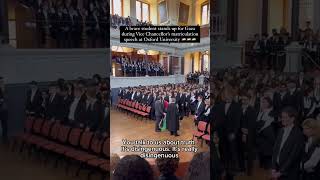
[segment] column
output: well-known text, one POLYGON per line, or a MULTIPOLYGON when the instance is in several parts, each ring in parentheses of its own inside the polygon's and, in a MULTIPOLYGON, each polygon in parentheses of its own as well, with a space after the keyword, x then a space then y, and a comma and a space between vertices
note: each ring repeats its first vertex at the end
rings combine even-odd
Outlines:
POLYGON ((195 0, 192 0, 191 9, 191 23, 192 25, 196 25, 196 21, 195 20, 196 14, 195 9, 196 5, 195 0))
POLYGON ((268 18, 269 4, 269 0, 262 0, 262 14, 261 18, 262 16, 261 27, 261 31, 262 35, 264 33, 268 33, 268 18))
POLYGON ((227 3, 227 36, 227 40, 235 41, 237 40, 238 28, 238 0, 228 0, 227 3))
POLYGON ((130 2, 130 17, 135 17, 136 19, 136 0, 130 0, 129 4, 130 2))
POLYGON ((300 12, 299 4, 299 0, 292 0, 292 9, 291 26, 291 31, 293 40, 297 40, 298 36, 299 24, 299 10, 300 12))
POLYGON ((301 69, 301 55, 302 47, 297 43, 299 42, 293 42, 287 47, 286 48, 286 64, 284 70, 284 72, 299 72, 301 69))

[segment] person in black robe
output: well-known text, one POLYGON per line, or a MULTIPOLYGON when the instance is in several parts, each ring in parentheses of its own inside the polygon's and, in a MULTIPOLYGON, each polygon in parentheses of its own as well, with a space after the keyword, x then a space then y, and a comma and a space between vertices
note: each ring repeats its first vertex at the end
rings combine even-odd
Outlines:
POLYGON ((166 118, 167 124, 167 128, 170 132, 170 134, 175 136, 179 136, 177 132, 179 129, 179 111, 177 105, 175 101, 175 98, 171 98, 168 106, 166 118))

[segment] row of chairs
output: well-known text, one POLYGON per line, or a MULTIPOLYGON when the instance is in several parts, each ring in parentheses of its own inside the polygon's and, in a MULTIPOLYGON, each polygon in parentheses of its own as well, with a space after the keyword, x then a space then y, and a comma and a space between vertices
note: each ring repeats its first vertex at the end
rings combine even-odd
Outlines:
POLYGON ((150 106, 146 106, 141 104, 137 102, 132 101, 127 99, 121 99, 120 96, 118 102, 117 106, 118 108, 126 110, 135 114, 140 115, 143 117, 148 117, 150 116, 151 108, 150 106))
POLYGON ((33 117, 27 117, 25 124, 25 129, 24 133, 15 137, 12 147, 14 151, 18 143, 20 146, 20 152, 22 152, 27 148, 30 154, 34 149, 39 154, 43 153, 47 163, 49 155, 56 156, 55 167, 57 167, 59 160, 65 160, 66 164, 66 172, 67 174, 71 163, 75 162, 80 165, 76 173, 77 177, 81 170, 86 168, 91 170, 88 175, 88 179, 95 172, 100 172, 102 176, 102 179, 106 179, 108 173, 110 173, 110 141, 108 137, 104 138, 97 135, 94 132, 86 131, 80 128, 73 128, 69 126, 61 124, 60 122, 55 122, 33 117))
POLYGON ((200 140, 201 140, 201 147, 203 144, 203 140, 206 140, 204 141, 209 142, 210 140, 211 131, 210 128, 211 130, 210 124, 206 123, 208 122, 203 121, 199 121, 197 126, 197 130, 194 130, 193 133, 193 139, 196 138, 200 140))

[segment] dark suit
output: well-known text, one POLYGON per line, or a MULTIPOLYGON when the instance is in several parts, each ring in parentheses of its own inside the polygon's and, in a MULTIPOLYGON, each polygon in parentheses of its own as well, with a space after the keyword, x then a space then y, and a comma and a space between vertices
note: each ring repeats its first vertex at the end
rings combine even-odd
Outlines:
POLYGON ((205 112, 205 106, 204 102, 201 102, 199 105, 199 101, 196 105, 195 114, 197 117, 197 119, 195 119, 196 123, 201 120, 200 118, 202 117, 205 112))
POLYGON ((57 94, 52 98, 53 97, 49 97, 47 105, 46 118, 50 119, 55 118, 53 119, 57 119, 57 117, 59 113, 59 107, 61 103, 62 97, 57 94))
POLYGON ((308 148, 307 150, 306 148, 304 152, 303 150, 302 161, 301 160, 302 173, 301 180, 319 180, 320 178, 320 162, 318 162, 311 172, 309 170, 309 172, 305 170, 305 163, 311 159, 313 154, 317 148, 320 148, 320 142, 313 142, 308 148))
POLYGON ((279 180, 298 180, 299 178, 299 167, 302 153, 304 145, 303 141, 304 143, 303 135, 299 127, 294 126, 291 131, 280 152, 279 153, 280 149, 282 138, 284 134, 284 129, 282 129, 278 135, 273 149, 272 164, 272 168, 281 173, 279 180), (277 162, 277 158, 279 154, 279 162, 277 162))
POLYGON ((4 93, 1 88, 0 86, 0 119, 2 131, 2 138, 5 143, 8 139, 8 134, 7 136, 8 128, 8 110, 5 103, 4 93))
POLYGON ((157 132, 159 129, 159 124, 163 116, 164 111, 164 107, 163 102, 162 102, 159 100, 158 99, 155 103, 154 108, 155 106, 154 110, 155 108, 155 116, 156 120, 155 129, 157 132))
POLYGON ((41 104, 43 100, 41 94, 40 90, 37 89, 32 100, 31 101, 31 97, 32 93, 31 90, 27 92, 26 108, 26 112, 27 111, 32 114, 37 115, 35 116, 39 115, 41 108, 41 104))
POLYGON ((256 126, 255 126, 257 114, 256 110, 253 107, 249 106, 244 110, 242 107, 243 111, 241 121, 241 128, 247 129, 249 133, 245 134, 241 131, 239 137, 241 143, 240 144, 241 152, 240 150, 239 158, 240 168, 245 169, 247 170, 248 174, 251 174, 253 166, 254 156, 254 151, 255 131, 256 126), (246 137, 245 141, 242 141, 242 136, 246 137), (247 159, 247 163, 245 163, 246 158, 247 159))
POLYGON ((88 123, 87 121, 86 125, 91 129, 89 130, 96 131, 98 129, 101 122, 103 118, 104 112, 103 106, 100 101, 96 101, 93 105, 92 103, 87 110, 88 123))

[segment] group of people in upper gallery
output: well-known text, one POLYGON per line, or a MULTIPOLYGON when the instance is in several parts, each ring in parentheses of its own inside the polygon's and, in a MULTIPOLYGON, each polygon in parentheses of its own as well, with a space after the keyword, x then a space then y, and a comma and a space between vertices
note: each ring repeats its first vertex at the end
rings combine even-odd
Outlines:
POLYGON ((123 76, 129 77, 142 76, 147 76, 145 75, 152 76, 164 76, 166 71, 162 65, 160 63, 149 60, 140 60, 142 59, 132 60, 134 59, 127 56, 114 56, 113 55, 112 60, 121 65, 121 69, 123 74, 123 76))
POLYGON ((211 123, 213 128, 214 142, 216 145, 212 150, 215 155, 214 161, 215 167, 215 173, 220 179, 223 175, 227 179, 232 179, 240 173, 247 173, 250 177, 253 172, 254 162, 255 158, 259 160, 260 167, 271 172, 270 177, 274 180, 315 180, 320 178, 320 79, 311 72, 295 74, 276 73, 272 70, 261 71, 249 69, 238 68, 232 69, 231 68, 215 73, 211 80, 212 94, 211 123))
POLYGON ((21 3, 31 8, 35 14, 35 21, 38 33, 37 33, 39 41, 38 43, 39 47, 45 47, 48 43, 52 43, 52 46, 59 48, 80 48, 84 44, 83 40, 86 39, 86 47, 91 48, 102 47, 106 47, 107 43, 107 39, 109 35, 107 30, 108 30, 110 22, 109 21, 110 16, 108 12, 109 10, 109 6, 107 0, 92 0, 80 2, 81 1, 65 0, 67 1, 59 0, 55 1, 51 0, 22 0, 21 3), (49 36, 52 40, 48 42, 48 38, 49 36), (83 34, 85 34, 85 38, 83 38, 83 34))
POLYGON ((39 87, 36 81, 32 81, 30 84, 30 88, 27 94, 26 106, 25 111, 28 116, 34 116, 43 118, 50 121, 58 121, 69 126, 82 128, 89 131, 95 132, 103 136, 107 136, 107 132, 109 131, 109 112, 110 114, 109 106, 110 102, 109 91, 109 83, 98 75, 94 75, 93 79, 86 80, 82 78, 74 81, 67 81, 60 79, 52 83, 48 86, 39 87))
POLYGON ((197 83, 199 82, 199 78, 200 76, 204 76, 204 83, 209 83, 210 73, 209 71, 205 71, 199 72, 201 71, 194 71, 196 72, 191 72, 187 74, 187 82, 190 83, 197 83))
POLYGON ((188 84, 165 84, 167 85, 144 86, 123 88, 119 88, 118 97, 122 99, 126 99, 151 107, 150 118, 155 121, 155 131, 160 133, 160 128, 159 123, 166 113, 167 119, 167 126, 172 135, 178 136, 179 125, 179 121, 188 116, 193 115, 197 116, 195 123, 196 123, 200 120, 209 122, 210 118, 209 119, 210 109, 210 91, 208 85, 188 84))
MULTIPOLYGON (((285 65, 285 60, 286 56, 285 47, 293 41, 291 36, 285 28, 281 28, 279 33, 277 29, 272 29, 272 34, 269 38, 269 35, 265 33, 260 36, 259 34, 255 34, 254 36, 252 49, 246 54, 252 59, 248 61, 251 67, 272 69, 282 71, 285 65)), ((308 21, 304 30, 300 29, 297 40, 301 46, 302 45, 305 51, 305 52, 309 53, 314 60, 320 57, 320 31, 315 31, 311 29, 311 25, 309 21, 308 21)))
POLYGON ((153 26, 152 22, 151 21, 149 22, 141 20, 135 19, 135 22, 132 17, 128 16, 129 17, 124 17, 117 15, 119 14, 113 14, 115 15, 111 15, 111 27, 115 29, 120 29, 121 26, 134 26, 132 25, 139 26, 153 26))

